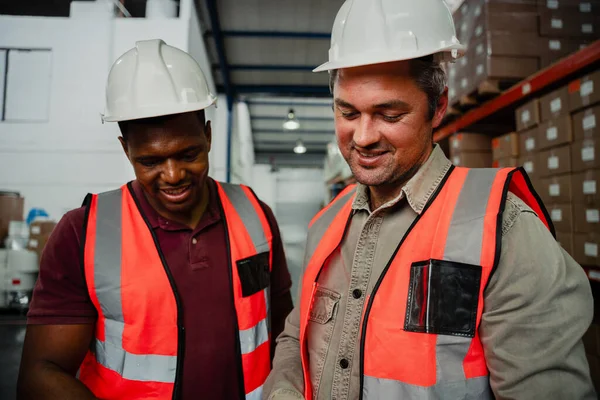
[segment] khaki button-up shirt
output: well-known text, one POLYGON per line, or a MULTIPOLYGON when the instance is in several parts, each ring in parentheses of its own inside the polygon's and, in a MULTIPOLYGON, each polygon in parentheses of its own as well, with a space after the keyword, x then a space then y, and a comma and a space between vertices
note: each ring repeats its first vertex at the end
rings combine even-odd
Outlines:
MULTIPOLYGON (((490 375, 491 388, 498 399, 596 399, 581 339, 592 320, 593 302, 589 283, 583 270, 558 244, 534 212, 513 194, 509 192, 503 217, 501 258, 485 292, 485 304, 479 331, 490 375)), ((398 244, 414 220, 421 212, 452 165, 437 145, 429 159, 403 188, 399 196, 374 211, 370 210, 367 186, 358 185, 353 207, 353 214, 346 236, 319 277, 319 287, 308 325, 309 369, 316 399, 358 399, 360 392, 360 336, 361 320, 366 300, 398 244)), ((279 337, 272 372, 264 388, 263 399, 302 399, 304 384, 301 365, 299 341, 299 306, 287 318, 285 330, 279 337)), ((398 354, 389 356, 402 357, 402 349, 398 349, 398 354)))

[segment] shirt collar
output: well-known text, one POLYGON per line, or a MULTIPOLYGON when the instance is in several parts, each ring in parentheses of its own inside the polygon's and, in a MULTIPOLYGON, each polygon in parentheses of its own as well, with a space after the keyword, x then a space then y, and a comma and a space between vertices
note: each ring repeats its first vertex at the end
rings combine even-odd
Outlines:
MULTIPOLYGON (((440 147, 436 144, 428 160, 421 166, 417 172, 402 188, 401 192, 397 197, 382 205, 377 211, 383 209, 392 207, 405 198, 410 206, 417 214, 421 214, 425 206, 436 189, 452 165, 443 152, 440 147)), ((364 210, 371 213, 369 201, 369 190, 368 186, 358 183, 356 193, 352 207, 354 211, 364 210)))

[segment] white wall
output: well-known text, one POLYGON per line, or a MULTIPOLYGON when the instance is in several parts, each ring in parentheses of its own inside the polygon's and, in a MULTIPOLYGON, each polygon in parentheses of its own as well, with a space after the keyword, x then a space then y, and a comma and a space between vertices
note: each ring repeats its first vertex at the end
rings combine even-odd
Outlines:
MULTIPOLYGON (((19 191, 25 198, 25 212, 34 207, 44 207, 53 218, 59 218, 67 210, 79 206, 86 193, 112 189, 134 178, 133 173, 117 141, 119 132, 116 124, 101 124, 100 114, 104 107, 104 87, 110 66, 118 56, 133 46, 137 40, 161 38, 169 44, 189 51, 203 67, 211 86, 215 88, 206 52, 203 45, 193 1, 181 0, 180 19, 114 19, 97 11, 75 15, 70 18, 54 18, 11 16, 0 16, 0 48, 44 48, 52 50, 49 120, 43 123, 18 123, 0 122, 0 189, 19 191)), ((220 115, 212 109, 207 114, 217 128, 226 121, 217 121, 220 115)), ((223 152, 223 140, 215 140, 212 153, 223 152)), ((36 96, 36 86, 23 91, 23 96, 36 96)), ((76 4, 80 11, 86 4, 76 4)))
POLYGON ((233 125, 232 138, 231 161, 230 165, 231 169, 231 181, 234 183, 240 183, 248 185, 252 185, 253 175, 252 168, 254 164, 254 154, 252 130, 249 108, 246 102, 239 102, 233 105, 233 125))

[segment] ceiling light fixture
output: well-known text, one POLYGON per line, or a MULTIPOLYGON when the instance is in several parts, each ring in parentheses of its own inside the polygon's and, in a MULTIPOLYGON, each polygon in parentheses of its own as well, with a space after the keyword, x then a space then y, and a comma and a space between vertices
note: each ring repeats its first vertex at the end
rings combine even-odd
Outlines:
POLYGON ((300 123, 298 119, 296 117, 293 109, 290 109, 284 122, 283 123, 283 128, 286 130, 296 130, 300 128, 300 123))
POLYGON ((293 150, 295 154, 302 154, 306 153, 307 149, 305 145, 303 144, 302 140, 299 139, 296 143, 296 145, 293 150))

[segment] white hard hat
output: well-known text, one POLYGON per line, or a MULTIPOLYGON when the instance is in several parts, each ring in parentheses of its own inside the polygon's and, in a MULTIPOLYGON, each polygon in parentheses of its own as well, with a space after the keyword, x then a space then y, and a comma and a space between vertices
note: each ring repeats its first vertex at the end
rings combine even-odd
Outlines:
POLYGON ((458 41, 451 13, 443 0, 346 0, 340 9, 334 22, 329 53, 329 61, 314 69, 315 72, 412 59, 433 55, 439 55, 438 61, 451 61, 464 55, 465 47, 458 41))
POLYGON ((215 103, 216 97, 211 93, 204 75, 196 61, 187 53, 177 48, 168 45, 159 39, 136 42, 136 47, 123 54, 113 65, 109 74, 106 90, 106 108, 102 120, 108 122, 114 122, 161 116, 196 111, 204 109, 215 103))

